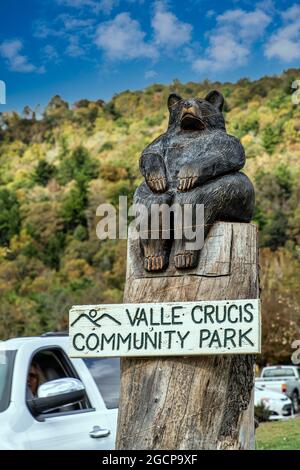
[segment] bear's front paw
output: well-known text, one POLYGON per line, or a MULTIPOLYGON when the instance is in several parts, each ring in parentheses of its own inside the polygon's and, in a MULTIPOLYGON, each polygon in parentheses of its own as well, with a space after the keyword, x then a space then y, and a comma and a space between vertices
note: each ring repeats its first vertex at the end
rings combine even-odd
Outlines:
POLYGON ((164 254, 160 255, 154 255, 148 256, 144 258, 144 267, 148 272, 155 271, 159 271, 163 270, 167 267, 168 263, 168 256, 164 254))
POLYGON ((177 186, 177 190, 181 192, 188 191, 194 187, 197 182, 198 178, 197 176, 193 176, 189 177, 179 177, 177 186))
POLYGON ((179 269, 191 269, 197 267, 198 262, 199 252, 184 252, 180 253, 176 253, 174 257, 174 263, 176 268, 179 269))
POLYGON ((192 165, 184 165, 179 171, 177 175, 177 190, 181 192, 188 191, 192 189, 196 184, 198 180, 197 171, 197 169, 192 165))
POLYGON ((166 178, 162 176, 157 176, 159 177, 150 177, 146 179, 146 181, 150 189, 154 192, 165 192, 167 188, 167 182, 166 178))

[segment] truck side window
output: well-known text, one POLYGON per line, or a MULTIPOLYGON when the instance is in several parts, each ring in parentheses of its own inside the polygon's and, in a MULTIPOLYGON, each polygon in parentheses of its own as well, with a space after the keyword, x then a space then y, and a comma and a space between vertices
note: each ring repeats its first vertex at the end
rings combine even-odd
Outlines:
POLYGON ((104 400, 105 404, 108 409, 118 408, 119 403, 120 383, 120 358, 105 358, 101 359, 95 358, 84 358, 84 363, 88 368, 95 381, 98 388, 104 400))
MULTIPOLYGON (((71 363, 65 353, 59 348, 46 348, 48 349, 43 349, 36 353, 32 358, 28 373, 27 386, 26 399, 31 398, 35 395, 32 384, 34 385, 36 379, 38 383, 37 387, 43 383, 62 378, 70 377, 79 378, 71 363)), ((91 406, 87 395, 86 398, 79 403, 75 405, 54 410, 50 413, 56 413, 60 412, 64 413, 71 411, 91 409, 91 406)))

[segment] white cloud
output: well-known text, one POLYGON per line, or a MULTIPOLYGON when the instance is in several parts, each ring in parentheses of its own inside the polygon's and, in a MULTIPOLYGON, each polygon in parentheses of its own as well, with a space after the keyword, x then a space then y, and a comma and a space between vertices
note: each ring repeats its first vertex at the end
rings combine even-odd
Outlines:
POLYGON ((59 55, 57 51, 52 45, 49 44, 43 47, 43 53, 45 60, 50 61, 58 62, 59 58, 59 55))
MULTIPOLYGON (((49 38, 60 39, 68 43, 63 49, 67 55, 75 57, 80 56, 84 57, 92 41, 103 51, 106 58, 113 60, 132 60, 140 58, 157 59, 160 55, 176 48, 180 48, 187 45, 191 40, 192 26, 179 20, 167 7, 167 2, 160 0, 155 1, 152 11, 151 28, 148 39, 138 20, 133 18, 129 12, 121 12, 111 19, 97 24, 98 19, 95 14, 86 15, 88 9, 92 9, 94 13, 100 12, 109 14, 116 5, 121 4, 120 0, 54 0, 60 5, 71 8, 77 9, 76 15, 64 12, 58 15, 51 24, 41 20, 35 22, 34 36, 43 39, 49 38)), ((145 0, 122 0, 127 3, 143 4, 145 0)), ((53 51, 49 50, 48 56, 51 57, 53 51)))
POLYGON ((68 38, 71 31, 76 30, 76 35, 86 35, 90 34, 93 30, 95 19, 93 18, 83 19, 67 14, 59 14, 55 19, 52 25, 50 27, 45 21, 39 20, 35 22, 34 27, 34 36, 41 39, 44 39, 51 36, 54 37, 68 38))
POLYGON ((298 17, 299 20, 300 10, 300 6, 296 4, 294 4, 294 5, 284 12, 282 12, 282 16, 284 20, 289 21, 296 21, 298 17))
POLYGON ((256 7, 257 9, 265 11, 272 14, 276 13, 276 6, 274 1, 272 0, 262 0, 256 3, 256 7))
POLYGON ((99 2, 99 8, 102 13, 109 15, 112 11, 118 4, 119 3, 118 0, 103 0, 99 2))
POLYGON ((61 5, 78 9, 87 8, 93 9, 92 10, 97 13, 101 12, 105 14, 110 14, 114 7, 118 5, 119 4, 119 0, 56 0, 56 2, 60 5, 61 5))
POLYGON ((192 26, 187 23, 181 22, 172 12, 168 11, 166 6, 161 0, 155 3, 154 15, 151 22, 154 32, 154 41, 158 46, 162 46, 170 49, 174 48, 178 48, 187 43, 191 40, 192 26))
MULTIPOLYGON (((68 14, 60 14, 55 19, 52 25, 50 26, 46 23, 42 21, 35 22, 35 28, 34 35, 40 39, 53 38, 60 38, 67 43, 62 47, 64 51, 68 56, 75 57, 83 56, 86 51, 89 47, 91 41, 94 36, 95 26, 95 18, 88 18, 84 19, 79 17, 68 14)), ((48 44, 43 50, 46 60, 52 60, 57 62, 56 50, 48 44)), ((56 43, 56 48, 58 47, 56 43)))
POLYGON ((101 23, 97 29, 95 40, 95 44, 104 51, 105 55, 110 59, 115 60, 126 60, 146 57, 147 58, 155 58, 157 54, 155 47, 151 44, 145 41, 145 34, 142 30, 139 22, 131 18, 129 13, 124 12, 119 14, 112 20, 101 23))
POLYGON ((152 79, 156 77, 157 77, 158 73, 154 70, 149 70, 145 72, 145 78, 148 79, 152 79))
POLYGON ((282 13, 283 25, 274 33, 271 36, 265 47, 265 56, 270 59, 275 58, 287 62, 300 59, 300 5, 294 5, 284 12, 282 13))
POLYGON ((17 39, 7 40, 0 44, 0 54, 6 61, 10 70, 16 72, 28 73, 33 72, 42 73, 45 71, 44 67, 37 67, 28 61, 28 58, 20 53, 23 48, 23 45, 21 41, 17 39))
POLYGON ((83 47, 80 46, 79 42, 79 38, 76 36, 70 36, 69 39, 69 43, 66 49, 66 54, 71 57, 79 57, 83 55, 85 51, 83 47))
POLYGON ((214 71, 223 70, 235 66, 239 66, 246 62, 250 53, 249 49, 245 46, 239 43, 230 35, 218 35, 211 39, 208 54, 208 58, 200 59, 196 59, 193 65, 194 69, 198 71, 207 71, 214 70, 214 71))
POLYGON ((267 15, 267 13, 261 10, 257 9, 252 12, 247 12, 240 9, 230 10, 217 17, 218 24, 220 29, 231 33, 237 37, 242 40, 252 41, 259 37, 264 33, 266 28, 271 21, 271 17, 267 15))
POLYGON ((60 5, 74 8, 79 9, 86 7, 96 8, 98 3, 100 2, 98 2, 94 0, 56 0, 56 2, 60 5))
POLYGON ((96 3, 98 3, 93 0, 56 0, 57 3, 61 5, 77 8, 81 8, 85 6, 90 6, 96 3))
MULTIPOLYGON (((151 40, 147 41, 145 32, 143 31, 139 22, 132 18, 128 12, 124 12, 119 14, 113 19, 100 24, 97 30, 95 40, 96 45, 103 50, 105 54, 109 59, 116 60, 127 60, 139 58, 147 58, 156 59, 164 51, 181 47, 191 40, 192 26, 179 20, 174 14, 167 10, 166 4, 161 1, 156 1, 154 8, 154 14, 151 23, 153 34, 151 40)), ((126 0, 138 2, 142 0, 126 0)))
POLYGON ((209 10, 208 10, 205 16, 208 18, 210 18, 216 15, 216 14, 215 10, 211 9, 209 10))
POLYGON ((58 27, 54 28, 48 26, 47 22, 40 20, 39 20, 34 23, 34 31, 33 33, 35 37, 42 39, 44 39, 50 36, 59 37, 60 37, 64 36, 64 32, 59 28, 58 27))
POLYGON ((77 17, 67 14, 62 14, 57 17, 57 20, 61 20, 63 24, 66 31, 75 30, 73 29, 80 30, 86 30, 90 29, 93 25, 95 21, 93 18, 89 19, 81 19, 77 17))
POLYGON ((271 21, 271 17, 265 12, 259 9, 249 12, 239 9, 227 11, 216 18, 217 23, 216 28, 210 32, 208 38, 209 44, 203 58, 199 58, 194 61, 193 66, 194 70, 199 72, 224 70, 238 67, 246 63, 249 58, 252 46, 256 40, 263 36, 267 27, 271 21))
MULTIPOLYGON (((56 0, 56 2, 60 5, 73 8, 80 10, 81 9, 88 8, 92 10, 96 13, 100 12, 106 15, 111 14, 112 10, 120 4, 121 0, 56 0)), ((136 3, 143 4, 145 0, 126 0, 128 4, 136 3)), ((122 0, 123 4, 125 0, 122 0)))

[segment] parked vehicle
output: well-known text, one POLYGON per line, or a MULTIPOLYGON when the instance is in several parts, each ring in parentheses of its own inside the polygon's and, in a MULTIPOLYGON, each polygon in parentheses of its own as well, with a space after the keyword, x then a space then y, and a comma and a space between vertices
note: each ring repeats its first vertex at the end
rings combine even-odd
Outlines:
POLYGON ((114 450, 119 396, 119 359, 114 358, 106 359, 70 359, 67 354, 68 346, 68 336, 51 335, 37 337, 12 339, 0 343, 0 449, 59 449, 114 450), (34 395, 31 381, 40 380, 38 391, 34 395))
POLYGON ((294 412, 297 413, 299 412, 300 398, 300 372, 298 367, 294 366, 282 366, 271 366, 263 368, 261 374, 260 378, 256 379, 256 384, 265 389, 268 389, 277 392, 283 393, 291 399, 293 407, 294 412))
POLYGON ((269 420, 277 420, 284 419, 291 416, 293 413, 291 400, 284 394, 272 391, 259 386, 255 384, 254 393, 254 405, 257 406, 262 405, 267 408, 270 413, 269 420))

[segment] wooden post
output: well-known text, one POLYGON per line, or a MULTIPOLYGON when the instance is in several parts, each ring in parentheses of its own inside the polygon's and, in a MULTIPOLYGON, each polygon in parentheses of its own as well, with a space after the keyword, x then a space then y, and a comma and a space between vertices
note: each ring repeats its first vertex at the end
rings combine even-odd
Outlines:
MULTIPOLYGON (((212 356, 136 358, 121 358, 121 389, 116 448, 121 449, 252 449, 254 444, 253 370, 255 357, 251 355, 218 355, 212 356)), ((192 271, 176 271, 172 261, 172 252, 170 259, 170 266, 166 272, 148 273, 143 270, 139 252, 138 242, 129 239, 128 246, 127 272, 124 299, 125 303, 212 300, 253 299, 259 297, 257 231, 253 224, 217 222, 211 229, 202 251, 198 268, 192 271)))

